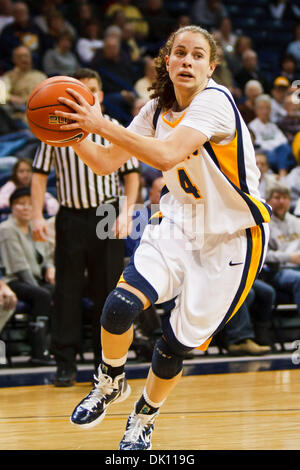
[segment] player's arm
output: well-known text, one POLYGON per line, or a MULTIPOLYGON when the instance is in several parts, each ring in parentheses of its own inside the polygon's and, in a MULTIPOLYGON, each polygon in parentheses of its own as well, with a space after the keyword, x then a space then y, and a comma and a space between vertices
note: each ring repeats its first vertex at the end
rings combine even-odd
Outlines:
POLYGON ((161 141, 154 138, 137 134, 129 130, 115 124, 102 116, 100 104, 97 99, 94 105, 89 105, 83 97, 74 90, 68 89, 77 101, 77 103, 66 98, 59 98, 59 100, 74 110, 73 114, 60 111, 55 113, 74 122, 71 124, 61 126, 61 128, 66 130, 80 127, 88 132, 98 134, 102 136, 112 143, 109 147, 98 147, 96 144, 85 142, 80 143, 73 146, 75 151, 82 160, 96 172, 104 165, 104 161, 107 157, 113 162, 123 163, 128 159, 130 155, 134 155, 143 162, 160 170, 165 171, 170 169, 183 160, 196 149, 207 141, 207 137, 199 131, 186 126, 179 126, 173 131, 168 139, 161 141), (123 153, 126 152, 126 158, 123 153))
POLYGON ((115 227, 112 228, 114 229, 117 237, 122 238, 127 237, 131 233, 132 225, 132 218, 134 211, 134 207, 137 200, 140 183, 140 174, 136 171, 132 171, 132 172, 124 174, 124 194, 126 198, 125 203, 116 221, 115 227))
POLYGON ((40 173, 34 172, 32 177, 31 186, 31 195, 33 211, 32 226, 33 232, 33 236, 35 241, 47 241, 48 232, 46 220, 44 219, 43 214, 44 201, 47 184, 47 174, 40 173))

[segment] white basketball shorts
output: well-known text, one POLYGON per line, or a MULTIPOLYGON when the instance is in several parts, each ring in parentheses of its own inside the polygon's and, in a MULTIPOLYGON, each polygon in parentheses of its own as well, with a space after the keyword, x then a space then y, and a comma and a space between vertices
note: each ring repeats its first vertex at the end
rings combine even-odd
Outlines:
POLYGON ((245 300, 254 281, 262 266, 269 237, 268 225, 257 226, 229 235, 204 235, 203 247, 199 248, 199 243, 188 240, 182 232, 180 236, 170 236, 171 222, 164 218, 159 225, 147 225, 140 243, 121 276, 119 286, 122 287, 122 282, 126 282, 144 293, 153 304, 160 304, 174 299, 174 307, 171 312, 168 322, 168 327, 164 326, 164 335, 170 337, 174 335, 178 342, 187 347, 197 348, 205 350, 208 346, 212 338, 230 319, 237 311, 245 300))

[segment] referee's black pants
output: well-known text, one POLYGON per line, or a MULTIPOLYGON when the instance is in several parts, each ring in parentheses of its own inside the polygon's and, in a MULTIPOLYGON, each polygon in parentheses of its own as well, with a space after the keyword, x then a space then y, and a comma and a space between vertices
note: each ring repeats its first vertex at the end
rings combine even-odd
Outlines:
POLYGON ((102 240, 97 237, 96 227, 101 218, 96 215, 96 209, 72 209, 61 207, 56 217, 56 239, 55 256, 56 274, 55 305, 52 324, 52 350, 58 366, 64 364, 68 367, 76 366, 76 355, 81 351, 82 341, 82 298, 88 295, 94 304, 92 315, 92 327, 94 358, 95 368, 100 361, 101 357, 100 318, 103 306, 108 294, 115 286, 123 270, 125 250, 125 241, 107 238, 102 240))

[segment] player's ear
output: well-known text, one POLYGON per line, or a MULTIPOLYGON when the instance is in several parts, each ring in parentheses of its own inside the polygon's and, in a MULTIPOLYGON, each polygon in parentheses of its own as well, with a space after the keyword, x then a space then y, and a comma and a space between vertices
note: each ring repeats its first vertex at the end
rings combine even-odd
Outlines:
POLYGON ((168 71, 169 63, 169 56, 166 55, 165 58, 165 63, 167 71, 168 71))
POLYGON ((210 62, 208 73, 208 78, 211 78, 217 65, 216 62, 212 62, 211 64, 210 62))

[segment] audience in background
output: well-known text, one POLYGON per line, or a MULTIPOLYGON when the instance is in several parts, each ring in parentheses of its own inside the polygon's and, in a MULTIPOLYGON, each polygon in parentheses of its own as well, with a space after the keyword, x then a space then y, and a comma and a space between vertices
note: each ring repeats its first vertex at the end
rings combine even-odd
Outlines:
POLYGON ((26 187, 16 188, 10 198, 11 214, 7 220, 0 224, 0 254, 6 282, 18 299, 30 304, 30 315, 32 320, 29 324, 30 338, 32 350, 31 360, 35 363, 49 363, 50 358, 49 353, 50 326, 53 304, 55 276, 54 261, 50 256, 50 248, 48 242, 40 243, 33 240, 31 224, 32 216, 32 208, 30 192, 30 188, 26 187))
MULTIPOLYGON (((30 188, 32 177, 32 160, 25 158, 19 158, 13 167, 11 176, 9 180, 0 188, 0 211, 9 208, 9 200, 11 195, 17 188, 26 187, 30 188)), ((59 204, 56 198, 50 193, 46 191, 44 202, 44 211, 47 216, 55 216, 59 208, 59 204)))
POLYGON ((41 81, 47 78, 46 74, 37 69, 33 68, 32 55, 29 48, 21 45, 15 48, 12 53, 13 68, 2 75, 2 80, 4 81, 6 88, 6 103, 4 107, 13 119, 16 120, 21 129, 27 123, 26 114, 26 106, 27 100, 30 94, 41 81))
MULTIPOLYGON (((178 26, 196 23, 210 30, 217 41, 219 62, 212 78, 229 88, 252 137, 256 152, 256 160, 260 173, 260 191, 263 198, 269 200, 274 212, 271 222, 272 236, 267 260, 272 269, 272 283, 275 289, 286 289, 298 303, 295 289, 289 282, 292 273, 299 272, 297 254, 293 253, 298 227, 296 220, 300 215, 300 168, 299 164, 300 132, 300 108, 296 82, 300 65, 300 9, 292 2, 270 1, 265 9, 268 21, 273 18, 277 26, 286 25, 286 34, 280 36, 280 45, 269 40, 266 46, 268 54, 264 56, 264 33, 263 22, 256 22, 256 28, 242 27, 247 18, 239 25, 235 13, 231 18, 229 4, 218 0, 191 0, 187 2, 166 2, 162 0, 144 0, 140 2, 125 0, 110 2, 83 1, 66 3, 59 0, 45 0, 41 3, 4 0, 0 0, 0 78, 6 84, 7 100, 1 115, 2 120, 14 118, 10 140, 15 138, 13 132, 27 126, 25 115, 26 102, 32 89, 46 77, 56 75, 72 75, 79 66, 91 67, 99 72, 103 83, 105 111, 124 125, 128 124, 138 111, 150 98, 148 88, 155 78, 154 59, 169 33, 178 26), (286 193, 270 193, 273 187, 278 187, 279 181, 288 188, 286 193), (293 29, 295 37, 289 42, 285 39, 293 29), (284 246, 277 246, 277 232, 284 246), (286 262, 291 253, 291 263, 286 262)), ((231 325, 231 353, 259 354, 260 347, 273 345, 267 335, 274 297, 273 287, 264 297, 258 280, 235 320, 231 325), (250 336, 241 338, 243 327, 252 329, 250 336), (264 302, 267 298, 270 302, 267 307, 264 302), (259 317, 259 311, 267 316, 259 317)), ((32 176, 31 160, 21 158, 27 151, 25 147, 17 163, 11 178, 0 188, 0 210, 5 218, 10 211, 9 198, 16 189, 27 190, 32 176)), ((161 187, 161 172, 141 163, 140 179, 142 183, 141 202, 146 201, 145 210, 155 186, 161 187)), ((55 216, 58 206, 57 200, 46 191, 44 211, 46 216, 55 216)), ((0 332, 14 309, 0 309, 0 332)), ((6 299, 10 299, 9 288, 4 279, 0 284, 0 304, 2 288, 6 299)), ((1 140, 5 135, 7 126, 0 124, 1 140)), ((7 221, 8 227, 14 219, 11 215, 7 221)), ((233 8, 241 9, 238 3, 233 8)))

